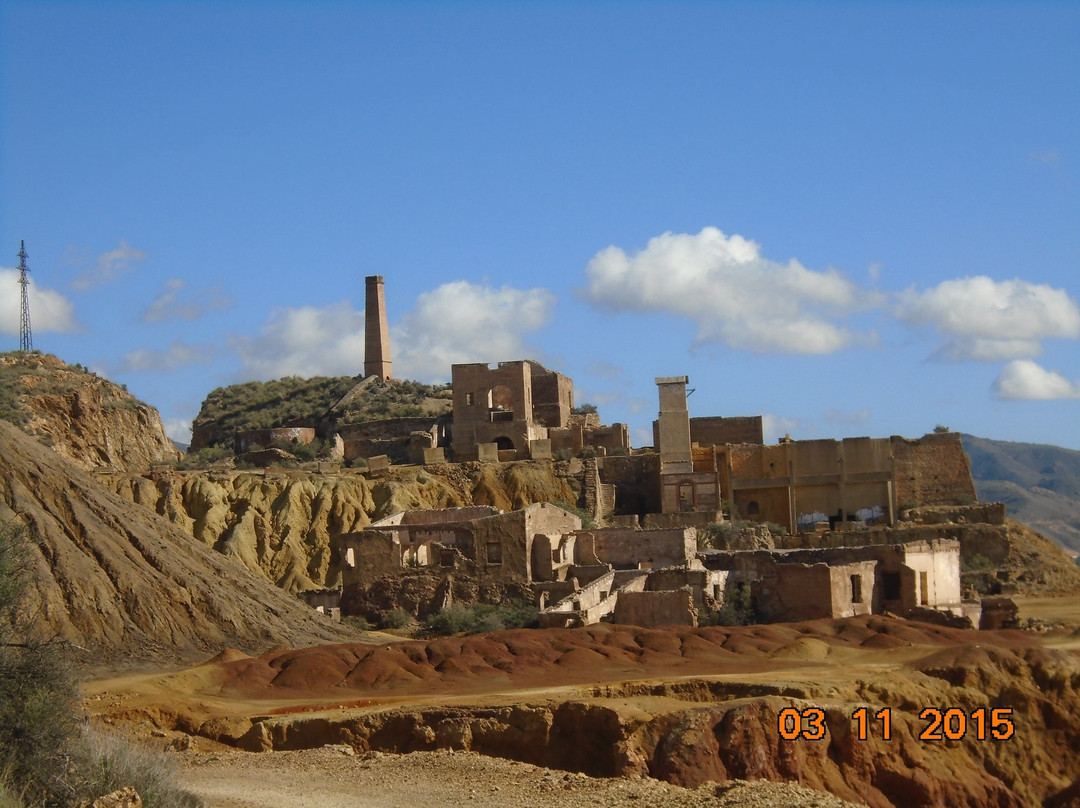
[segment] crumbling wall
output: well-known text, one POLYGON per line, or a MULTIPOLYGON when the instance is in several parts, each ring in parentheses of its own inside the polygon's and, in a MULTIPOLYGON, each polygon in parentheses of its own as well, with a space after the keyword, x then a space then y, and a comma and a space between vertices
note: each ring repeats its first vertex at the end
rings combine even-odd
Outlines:
POLYGON ((234 451, 238 454, 268 447, 276 441, 282 441, 304 445, 308 445, 314 442, 316 436, 315 429, 311 427, 293 426, 284 426, 271 428, 246 430, 237 432, 234 443, 234 451))
POLYGON ((649 530, 636 530, 625 528, 609 528, 603 530, 579 531, 577 535, 576 553, 580 563, 607 563, 618 569, 635 569, 646 563, 654 569, 672 566, 683 566, 693 559, 696 551, 696 529, 684 528, 649 530))
POLYGON ((647 514, 661 512, 660 499, 660 456, 656 453, 646 453, 629 456, 610 456, 603 458, 599 466, 602 483, 613 484, 616 489, 615 515, 636 515, 642 521, 647 514))
POLYGON ((652 628, 675 625, 697 626, 698 614, 690 587, 673 590, 633 592, 623 591, 619 593, 614 612, 614 622, 652 628))
POLYGON ((959 607, 961 600, 960 575, 960 554, 955 542, 940 541, 903 545, 904 564, 914 571, 916 588, 914 598, 918 606, 940 609, 959 607))
POLYGON ((956 433, 933 433, 916 440, 893 436, 891 440, 896 472, 896 501, 900 509, 932 505, 962 505, 977 502, 977 497, 971 475, 969 459, 963 447, 960 435, 956 433))
POLYGON ((791 564, 766 564, 759 580, 752 585, 753 605, 758 615, 769 621, 790 621, 831 617, 833 601, 831 573, 827 564, 791 564))
POLYGON ((531 371, 533 408, 532 417, 538 422, 548 427, 561 427, 570 423, 571 411, 574 405, 573 382, 566 376, 530 360, 531 371))
POLYGON ((1006 506, 1002 503, 982 503, 971 505, 947 505, 931 506, 909 509, 901 514, 902 521, 925 525, 977 523, 1002 526, 1006 524, 1006 506))
POLYGON ((691 442, 702 446, 722 446, 728 444, 763 444, 763 420, 761 415, 754 416, 720 417, 696 417, 690 419, 691 442))

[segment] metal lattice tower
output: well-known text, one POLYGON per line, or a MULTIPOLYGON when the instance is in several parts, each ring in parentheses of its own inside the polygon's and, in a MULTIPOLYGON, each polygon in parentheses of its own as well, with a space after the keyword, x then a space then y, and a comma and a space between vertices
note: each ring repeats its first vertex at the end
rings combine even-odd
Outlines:
POLYGON ((21 239, 19 255, 20 261, 19 265, 20 275, 19 283, 21 287, 20 351, 28 352, 33 350, 28 294, 28 287, 29 281, 27 275, 29 269, 26 264, 27 255, 24 243, 21 239))

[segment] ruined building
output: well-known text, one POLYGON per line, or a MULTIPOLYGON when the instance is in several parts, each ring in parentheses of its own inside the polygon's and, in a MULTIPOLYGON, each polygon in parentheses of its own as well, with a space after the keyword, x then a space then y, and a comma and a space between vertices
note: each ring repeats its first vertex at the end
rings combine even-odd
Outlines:
POLYGON ((891 544, 794 550, 724 551, 698 549, 696 528, 607 528, 583 530, 578 516, 547 502, 506 513, 486 506, 398 513, 339 539, 338 548, 343 583, 342 602, 346 613, 363 612, 376 592, 404 593, 418 617, 435 613, 458 601, 500 602, 508 598, 530 600, 541 609, 540 624, 546 627, 574 627, 604 620, 645 626, 696 625, 730 601, 742 603, 762 622, 843 617, 886 612, 912 616, 924 611, 962 615, 959 541, 943 538, 891 544))
POLYGON ((574 414, 573 384, 570 378, 531 360, 501 362, 493 367, 485 363, 452 365, 453 411, 453 446, 455 460, 484 460, 545 459, 562 450, 576 452, 589 445, 608 451, 629 451, 628 429, 624 423, 603 428, 595 414, 574 414))
POLYGON ((763 445, 760 418, 690 418, 686 398, 687 376, 656 378, 661 409, 654 430, 659 465, 649 469, 636 458, 604 462, 603 479, 620 489, 632 486, 634 474, 658 477, 654 498, 638 489, 634 512, 648 525, 704 525, 722 521, 722 515, 777 525, 790 534, 872 525, 895 525, 900 510, 917 506, 966 504, 976 501, 968 460, 958 434, 927 435, 920 439, 859 437, 839 440, 782 441, 774 445, 763 445))

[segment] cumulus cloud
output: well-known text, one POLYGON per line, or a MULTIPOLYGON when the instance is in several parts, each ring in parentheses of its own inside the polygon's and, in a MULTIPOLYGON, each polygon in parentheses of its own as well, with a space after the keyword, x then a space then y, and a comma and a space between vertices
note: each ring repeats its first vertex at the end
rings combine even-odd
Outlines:
POLYGON ((357 375, 362 373, 364 358, 364 313, 355 311, 348 302, 344 301, 320 308, 311 306, 275 309, 257 337, 236 337, 230 343, 243 362, 248 377, 265 380, 286 376, 357 375))
POLYGON ((762 421, 764 440, 766 444, 776 443, 782 437, 805 427, 804 421, 788 418, 765 412, 762 416, 762 421))
MULTIPOLYGON (((68 333, 78 331, 79 327, 74 315, 74 306, 61 292, 39 286, 35 283, 32 271, 28 275, 27 291, 32 331, 36 333, 53 332, 68 333)), ((20 272, 16 269, 0 268, 0 289, 4 290, 0 298, 0 333, 19 335, 21 327, 21 289, 19 285, 20 272)))
POLYGON ((213 361, 216 351, 210 346, 189 345, 177 339, 167 350, 156 350, 143 348, 127 353, 118 363, 105 363, 102 370, 108 375, 127 373, 156 372, 169 372, 193 364, 209 364, 213 361))
POLYGON ((223 293, 221 283, 207 288, 194 290, 184 293, 187 285, 183 279, 172 278, 165 281, 164 290, 140 316, 144 323, 155 323, 178 319, 193 321, 198 319, 208 312, 227 308, 232 305, 233 300, 223 293))
POLYGON ((121 239, 117 247, 99 256, 92 267, 82 272, 72 281, 71 286, 78 291, 85 291, 112 281, 132 271, 137 263, 149 257, 147 252, 136 249, 121 239))
POLYGON ((933 357, 955 361, 997 361, 1028 358, 1041 354, 1041 340, 1049 338, 1075 338, 1080 336, 1080 306, 1062 289, 1020 280, 996 281, 984 275, 945 281, 930 289, 919 291, 912 287, 898 295, 895 313, 899 319, 915 325, 928 325, 949 339, 934 353, 933 357))
MULTIPOLYGON (((547 324, 555 298, 544 289, 521 290, 509 287, 496 288, 456 281, 419 295, 416 306, 390 333, 394 376, 424 380, 449 380, 451 363, 518 360, 537 353, 526 346, 523 337, 547 324)), ((348 302, 326 306, 277 309, 257 337, 236 337, 231 344, 244 363, 246 373, 263 380, 288 375, 357 375, 363 372, 365 313, 354 310, 348 302)))
POLYGON ((192 419, 174 418, 163 418, 163 426, 168 437, 179 444, 186 445, 190 444, 192 435, 192 419))
POLYGON ((597 253, 586 266, 588 285, 581 294, 594 305, 617 311, 660 311, 684 317, 697 324, 697 344, 718 343, 759 353, 804 354, 826 354, 848 347, 858 335, 838 321, 845 315, 882 304, 881 295, 862 288, 836 270, 812 271, 793 259, 785 264, 763 258, 759 244, 737 235, 728 236, 715 227, 705 227, 698 235, 665 233, 650 240, 645 249, 631 256, 615 245, 597 253))
POLYGON ((420 295, 415 309, 404 317, 400 325, 390 330, 395 374, 404 377, 426 379, 448 379, 451 364, 483 361, 498 362, 537 356, 537 351, 525 344, 524 337, 548 324, 555 299, 550 292, 541 288, 523 290, 507 286, 496 288, 457 280, 420 295))
POLYGON ((1006 365, 991 387, 997 397, 1006 400, 1043 400, 1080 398, 1080 382, 1071 382, 1059 373, 1047 370, 1031 360, 1015 360, 1006 365))

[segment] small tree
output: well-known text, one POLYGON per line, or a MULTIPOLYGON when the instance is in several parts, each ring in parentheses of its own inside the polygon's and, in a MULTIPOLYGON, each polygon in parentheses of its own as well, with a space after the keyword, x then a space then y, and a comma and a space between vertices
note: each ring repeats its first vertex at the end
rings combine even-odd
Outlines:
POLYGON ((32 555, 24 527, 16 521, 0 524, 0 772, 15 793, 23 792, 30 800, 47 804, 63 801, 64 750, 74 738, 77 726, 74 709, 77 687, 74 672, 67 660, 63 643, 32 638, 30 629, 33 619, 22 608, 32 568, 32 555))

